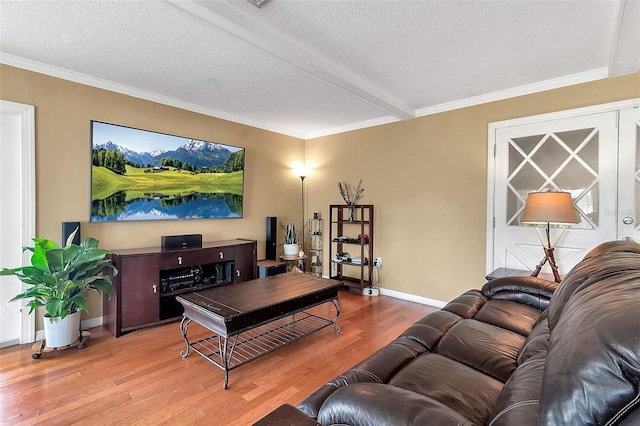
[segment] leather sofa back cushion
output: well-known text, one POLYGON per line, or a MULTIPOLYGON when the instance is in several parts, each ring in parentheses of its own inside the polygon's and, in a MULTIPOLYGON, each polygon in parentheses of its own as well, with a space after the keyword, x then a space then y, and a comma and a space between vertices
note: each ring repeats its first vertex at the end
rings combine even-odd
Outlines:
MULTIPOLYGON (((540 424, 615 424, 630 411, 640 407, 640 397, 638 393, 640 382, 640 271, 612 271, 605 279, 596 275, 584 281, 583 287, 568 300, 556 325, 551 334, 542 390, 540 424)), ((640 255, 635 255, 636 269, 640 262, 640 255)))
POLYGON ((575 266, 562 281, 560 285, 552 297, 549 306, 549 324, 550 330, 553 330, 557 323, 567 302, 574 293, 579 292, 591 283, 598 282, 600 278, 603 278, 612 273, 623 270, 637 270, 640 255, 636 253, 626 252, 622 253, 618 252, 598 254, 583 260, 575 266), (588 279, 589 283, 584 284, 588 279))
POLYGON ((527 337, 525 342, 518 355, 517 364, 520 365, 527 361, 530 358, 538 354, 543 352, 546 354, 549 344, 550 334, 548 325, 548 321, 545 315, 544 319, 538 323, 527 337))
POLYGON ((531 331, 541 312, 533 307, 508 300, 492 300, 486 303, 478 312, 474 318, 479 321, 494 325, 514 332, 526 337, 531 331))

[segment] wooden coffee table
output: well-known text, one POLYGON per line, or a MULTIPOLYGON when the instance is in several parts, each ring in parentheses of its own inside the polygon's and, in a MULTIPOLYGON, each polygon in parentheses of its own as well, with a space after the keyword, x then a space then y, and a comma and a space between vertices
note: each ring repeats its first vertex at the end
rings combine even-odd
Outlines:
POLYGON ((228 388, 229 371, 333 324, 336 334, 340 331, 337 322, 341 307, 338 296, 338 290, 345 284, 338 280, 319 278, 307 274, 292 272, 234 284, 230 284, 201 291, 180 295, 175 298, 184 306, 184 312, 180 327, 181 332, 186 344, 186 349, 180 353, 184 359, 193 350, 225 371, 224 389, 228 388), (212 331, 214 334, 203 339, 190 342, 187 336, 189 324, 194 321, 212 331), (329 302, 336 307, 336 318, 330 319, 306 312, 308 309, 329 302))

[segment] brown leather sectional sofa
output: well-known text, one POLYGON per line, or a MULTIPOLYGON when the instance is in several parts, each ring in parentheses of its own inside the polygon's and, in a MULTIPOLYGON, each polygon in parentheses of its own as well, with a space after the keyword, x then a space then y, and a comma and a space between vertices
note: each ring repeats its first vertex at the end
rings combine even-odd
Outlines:
POLYGON ((640 244, 618 241, 605 243, 592 250, 564 279, 557 289, 555 283, 532 277, 502 278, 488 282, 481 290, 471 290, 453 300, 442 310, 425 316, 388 345, 320 388, 299 405, 300 410, 324 425, 516 425, 640 425, 640 244))

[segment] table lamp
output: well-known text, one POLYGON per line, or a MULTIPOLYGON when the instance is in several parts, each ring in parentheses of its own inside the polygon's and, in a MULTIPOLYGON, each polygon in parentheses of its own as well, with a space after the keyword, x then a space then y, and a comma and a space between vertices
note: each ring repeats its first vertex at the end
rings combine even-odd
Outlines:
MULTIPOLYGON (((558 268, 554 256, 554 248, 551 243, 550 238, 550 225, 566 225, 579 223, 579 217, 573 203, 570 193, 557 191, 546 191, 542 192, 535 192, 529 193, 525 205, 520 221, 523 224, 546 225, 546 245, 537 226, 536 230, 545 253, 545 256, 530 276, 537 277, 544 264, 548 261, 551 267, 556 282, 560 282, 561 278, 558 272, 558 268)), ((556 245, 566 229, 565 227, 556 240, 556 245)))

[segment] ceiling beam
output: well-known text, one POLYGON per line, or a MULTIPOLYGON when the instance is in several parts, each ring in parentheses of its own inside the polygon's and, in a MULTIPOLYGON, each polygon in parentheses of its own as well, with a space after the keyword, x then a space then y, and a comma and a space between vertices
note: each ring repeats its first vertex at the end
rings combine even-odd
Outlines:
POLYGON ((164 0, 164 3, 176 9, 190 17, 219 30, 321 81, 369 104, 391 115, 401 119, 410 119, 416 117, 416 111, 373 85, 348 71, 328 61, 319 55, 301 46, 222 1, 170 0, 164 0))
POLYGON ((640 71, 640 0, 619 0, 617 14, 613 29, 609 63, 609 68, 608 77, 613 77, 634 72, 640 71))

